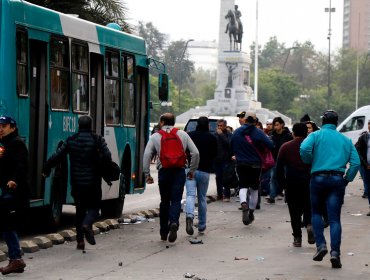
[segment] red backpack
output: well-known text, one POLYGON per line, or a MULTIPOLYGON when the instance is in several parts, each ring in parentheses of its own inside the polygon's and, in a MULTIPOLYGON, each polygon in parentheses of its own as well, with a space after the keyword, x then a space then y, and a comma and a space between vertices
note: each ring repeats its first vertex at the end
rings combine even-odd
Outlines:
POLYGON ((185 152, 183 148, 182 142, 177 134, 178 128, 173 128, 169 133, 159 129, 158 133, 161 134, 161 147, 160 154, 159 158, 163 168, 181 168, 185 167, 187 157, 185 152))

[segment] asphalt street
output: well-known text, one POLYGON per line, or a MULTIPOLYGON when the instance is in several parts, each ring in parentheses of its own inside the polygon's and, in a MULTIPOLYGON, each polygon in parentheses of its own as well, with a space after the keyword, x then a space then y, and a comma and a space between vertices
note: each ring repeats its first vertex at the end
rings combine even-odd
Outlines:
MULTIPOLYGON (((261 210, 256 210, 256 219, 251 225, 243 226, 238 202, 235 196, 229 203, 218 201, 208 204, 208 218, 206 234, 200 236, 196 231, 193 237, 202 240, 202 244, 191 244, 185 230, 185 215, 181 213, 181 223, 176 242, 172 244, 160 241, 159 230, 159 219, 155 218, 138 224, 121 225, 119 229, 111 230, 96 236, 97 246, 87 245, 86 253, 76 250, 76 242, 69 242, 30 254, 26 253, 24 258, 27 264, 25 273, 8 276, 14 279, 45 279, 49 280, 82 279, 193 279, 259 279, 263 280, 302 279, 309 280, 370 279, 370 217, 365 216, 369 209, 367 200, 362 198, 361 181, 357 179, 348 186, 342 213, 343 234, 342 239, 342 269, 332 269, 328 254, 321 263, 312 261, 312 257, 316 250, 314 245, 308 245, 305 231, 303 237, 303 245, 300 249, 293 247, 287 206, 281 199, 274 205, 262 204, 261 210)), ((324 231, 328 239, 329 228, 324 231)), ((214 185, 214 178, 210 184, 214 185)))

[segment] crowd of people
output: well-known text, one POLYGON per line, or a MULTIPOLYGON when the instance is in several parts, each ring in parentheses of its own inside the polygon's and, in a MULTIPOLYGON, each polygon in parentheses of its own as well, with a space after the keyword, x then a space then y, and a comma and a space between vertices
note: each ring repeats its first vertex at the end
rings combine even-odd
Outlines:
MULTIPOLYGON (((353 180, 359 168, 361 160, 364 185, 370 185, 370 164, 369 133, 363 133, 355 147, 349 138, 336 131, 338 116, 335 111, 329 110, 323 113, 321 128, 306 115, 299 122, 294 124, 291 131, 285 125, 283 118, 279 117, 266 120, 266 127, 259 121, 255 113, 242 111, 238 114, 240 127, 235 130, 228 129, 226 120, 222 119, 218 120, 216 133, 210 134, 208 118, 204 116, 198 119, 196 130, 187 134, 180 130, 176 132, 188 159, 182 166, 164 168, 161 163, 161 156, 157 159, 158 181, 161 198, 160 209, 161 239, 175 242, 179 225, 179 216, 181 196, 184 186, 186 187, 186 232, 190 235, 194 235, 194 206, 197 195, 199 212, 198 219, 198 230, 201 235, 205 232, 207 207, 206 200, 210 173, 215 170, 218 200, 226 203, 230 202, 231 190, 226 178, 233 178, 224 172, 232 162, 236 169, 231 169, 236 175, 238 182, 234 192, 239 196, 242 224, 251 225, 255 219, 255 210, 261 207, 261 197, 265 197, 265 203, 274 205, 276 199, 284 199, 287 204, 290 216, 294 247, 302 247, 302 227, 307 229, 307 243, 316 245, 317 251, 313 257, 313 261, 321 261, 329 251, 323 232, 325 227, 330 226, 330 260, 333 268, 341 268, 340 251, 342 233, 340 218, 346 185, 353 180)), ((161 155, 161 141, 159 133, 154 133, 150 138, 144 153, 144 171, 148 183, 154 183, 150 172, 150 163, 153 154, 161 155)), ((168 133, 175 127, 175 116, 169 112, 160 117, 160 128, 168 133)))

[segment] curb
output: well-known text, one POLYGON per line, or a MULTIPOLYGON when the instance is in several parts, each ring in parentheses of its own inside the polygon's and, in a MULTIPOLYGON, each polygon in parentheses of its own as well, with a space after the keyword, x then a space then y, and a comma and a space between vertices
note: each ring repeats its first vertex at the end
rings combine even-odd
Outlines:
MULTIPOLYGON (((57 233, 51 233, 44 236, 37 236, 30 239, 20 241, 20 246, 23 253, 33 253, 38 251, 41 249, 45 249, 50 248, 56 245, 64 244, 66 242, 75 241, 77 237, 75 227, 70 229, 66 229, 57 233)), ((120 218, 116 219, 108 219, 96 222, 93 225, 93 231, 95 235, 104 232, 120 228, 121 223, 134 223, 138 220, 138 216, 144 217, 148 219, 151 219, 155 217, 159 217, 159 207, 154 209, 145 210, 134 213, 128 214, 123 214, 120 218)), ((0 246, 0 262, 7 260, 7 249, 6 245, 2 245, 4 246, 0 246)), ((217 196, 213 195, 209 195, 207 198, 207 204, 208 204, 217 200, 217 196)))

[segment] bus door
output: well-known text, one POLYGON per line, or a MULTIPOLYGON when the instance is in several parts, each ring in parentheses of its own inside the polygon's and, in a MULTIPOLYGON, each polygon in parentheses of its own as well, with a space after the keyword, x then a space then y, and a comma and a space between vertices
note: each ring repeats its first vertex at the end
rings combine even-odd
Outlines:
POLYGON ((140 67, 137 68, 136 97, 136 113, 137 111, 136 120, 136 127, 137 131, 136 140, 137 146, 136 157, 137 155, 136 162, 138 163, 137 178, 137 182, 134 187, 136 188, 140 188, 144 187, 145 183, 142 161, 144 153, 145 146, 148 138, 149 132, 149 122, 148 93, 148 69, 140 67))
POLYGON ((95 53, 90 53, 90 90, 91 94, 90 96, 91 100, 90 105, 90 115, 93 120, 93 131, 100 135, 104 135, 104 116, 103 111, 104 113, 103 106, 103 78, 104 70, 103 72, 104 60, 103 55, 95 53))
POLYGON ((48 111, 46 99, 47 93, 47 83, 46 79, 47 75, 47 43, 42 41, 34 40, 30 40, 29 43, 30 71, 30 106, 29 139, 30 175, 31 199, 42 198, 43 194, 42 181, 42 169, 46 154, 47 129, 48 111))

